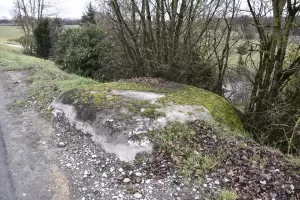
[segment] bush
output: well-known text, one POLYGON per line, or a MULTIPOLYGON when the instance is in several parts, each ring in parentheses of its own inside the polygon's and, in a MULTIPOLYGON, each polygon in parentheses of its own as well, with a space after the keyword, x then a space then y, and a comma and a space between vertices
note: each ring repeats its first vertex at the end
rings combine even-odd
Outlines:
POLYGON ((20 38, 16 40, 15 41, 21 44, 23 48, 23 52, 26 54, 32 54, 32 48, 33 40, 33 36, 31 35, 27 35, 23 36, 20 38))
POLYGON ((50 33, 51 35, 51 27, 50 23, 51 23, 49 18, 39 19, 33 31, 34 43, 34 51, 36 55, 37 56, 43 58, 48 58, 52 47, 51 38, 50 33))
POLYGON ((43 19, 39 19, 33 31, 33 48, 34 52, 37 57, 45 58, 49 58, 54 43, 55 43, 59 36, 62 27, 60 22, 59 19, 56 19, 52 20, 49 18, 41 18, 43 19))
POLYGON ((89 77, 103 81, 108 81, 116 78, 119 72, 118 65, 116 65, 115 53, 115 49, 107 34, 103 32, 100 28, 95 25, 88 24, 79 28, 73 29, 68 29, 63 32, 59 38, 55 46, 53 53, 53 59, 63 70, 87 77, 89 77))

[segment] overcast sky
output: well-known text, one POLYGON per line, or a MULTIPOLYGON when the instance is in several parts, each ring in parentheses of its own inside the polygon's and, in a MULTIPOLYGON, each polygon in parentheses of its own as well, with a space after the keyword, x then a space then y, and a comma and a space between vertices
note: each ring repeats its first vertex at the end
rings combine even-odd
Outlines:
MULTIPOLYGON (((68 18, 80 18, 84 10, 86 3, 89 0, 59 0, 59 2, 60 2, 58 7, 60 11, 59 16, 59 17, 68 18)), ((0 18, 6 17, 7 18, 12 18, 11 13, 12 15, 13 5, 13 1, 15 0, 0 0, 0 18)))

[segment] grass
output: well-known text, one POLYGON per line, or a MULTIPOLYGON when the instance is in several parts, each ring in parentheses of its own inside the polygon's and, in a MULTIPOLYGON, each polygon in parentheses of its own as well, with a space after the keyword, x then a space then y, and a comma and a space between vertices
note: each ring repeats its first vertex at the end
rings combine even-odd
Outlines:
POLYGON ((30 104, 29 103, 27 100, 23 99, 24 100, 15 100, 11 103, 8 105, 6 106, 9 108, 21 108, 26 107, 30 104))
POLYGON ((31 83, 31 96, 35 98, 42 106, 48 107, 47 105, 52 102, 55 97, 64 92, 73 89, 77 88, 83 85, 94 85, 98 83, 93 80, 88 78, 84 78, 73 74, 69 74, 59 69, 52 61, 40 59, 22 54, 19 50, 13 49, 4 45, 0 45, 0 66, 7 70, 29 70, 33 74, 25 80, 31 83))
POLYGON ((14 40, 18 39, 23 36, 23 34, 21 30, 16 26, 10 25, 0 25, 0 43, 7 44, 5 43, 10 43, 14 44, 15 43, 14 40))
MULTIPOLYGON (((18 44, 14 41, 20 38, 24 35, 20 28, 18 26, 12 25, 0 25, 0 44, 8 44, 6 43, 13 44, 18 44)), ((62 28, 66 29, 71 28, 76 28, 80 26, 78 25, 66 25, 62 28)))
POLYGON ((234 200, 238 199, 238 197, 234 190, 232 190, 222 189, 219 193, 219 195, 218 200, 234 200))
POLYGON ((220 156, 205 154, 201 153, 201 148, 197 142, 196 133, 189 125, 177 123, 175 123, 167 126, 165 129, 161 130, 149 131, 149 136, 160 149, 167 153, 171 155, 172 159, 176 162, 176 165, 184 177, 197 181, 201 181, 205 173, 210 171, 220 163, 225 156, 220 153, 220 156))

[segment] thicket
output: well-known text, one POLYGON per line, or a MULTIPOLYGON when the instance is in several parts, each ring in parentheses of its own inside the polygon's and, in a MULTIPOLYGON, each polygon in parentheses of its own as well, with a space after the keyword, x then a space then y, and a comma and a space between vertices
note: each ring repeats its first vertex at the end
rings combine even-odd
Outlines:
POLYGON ((52 58, 63 70, 80 75, 87 77, 91 77, 98 80, 103 81, 108 81, 120 78, 120 74, 124 71, 120 67, 117 56, 117 47, 116 49, 112 40, 111 42, 109 35, 102 30, 98 26, 91 24, 87 24, 81 27, 72 29, 67 29, 63 31, 55 45, 53 50, 53 54, 52 58))

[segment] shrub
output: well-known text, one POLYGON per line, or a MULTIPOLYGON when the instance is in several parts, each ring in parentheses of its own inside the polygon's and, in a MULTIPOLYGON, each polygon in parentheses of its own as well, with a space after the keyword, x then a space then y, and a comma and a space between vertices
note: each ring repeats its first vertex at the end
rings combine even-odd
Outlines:
POLYGON ((49 57, 52 50, 53 45, 57 40, 61 31, 62 26, 59 19, 55 18, 57 19, 52 20, 49 18, 41 18, 43 19, 39 19, 33 31, 33 48, 34 52, 37 57, 45 58, 49 57))
POLYGON ((94 24, 88 24, 81 27, 74 29, 68 29, 63 32, 59 38, 55 46, 53 53, 53 58, 56 63, 64 70, 81 75, 87 77, 91 77, 103 81, 108 81, 114 79, 120 71, 116 63, 114 53, 115 53, 115 49, 107 34, 94 24))
POLYGON ((34 51, 36 55, 37 56, 43 58, 47 58, 49 57, 52 46, 51 38, 50 33, 51 35, 51 27, 50 23, 51 23, 49 18, 39 19, 33 31, 34 43, 34 51))
POLYGON ((96 17, 96 10, 92 3, 91 2, 87 4, 85 13, 83 15, 81 19, 82 24, 90 23, 95 24, 96 24, 95 15, 96 17))
POLYGON ((33 36, 31 35, 25 35, 15 41, 21 44, 23 48, 23 52, 26 54, 32 54, 32 50, 33 36))

